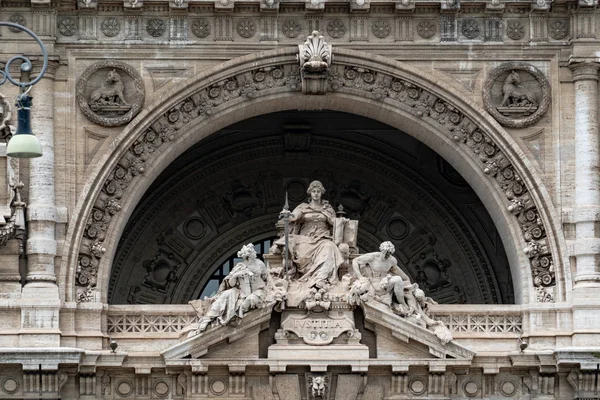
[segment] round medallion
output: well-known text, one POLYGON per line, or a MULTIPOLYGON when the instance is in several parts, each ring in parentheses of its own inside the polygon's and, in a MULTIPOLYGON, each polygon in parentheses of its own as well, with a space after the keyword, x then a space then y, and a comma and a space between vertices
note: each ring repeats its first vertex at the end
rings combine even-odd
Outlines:
POLYGON ((163 35, 165 33, 166 29, 164 21, 160 19, 153 18, 148 20, 146 25, 146 29, 149 35, 153 37, 159 37, 163 35))
POLYGON ((517 20, 511 20, 513 21, 508 21, 507 26, 507 31, 506 29, 507 35, 508 37, 513 40, 519 40, 523 38, 525 34, 525 28, 523 24, 519 21, 517 20))
POLYGON ((255 35, 256 30, 256 26, 254 22, 252 20, 248 19, 243 19, 238 23, 237 27, 237 31, 239 35, 245 38, 250 38, 255 35))
POLYGON ((192 27, 192 33, 196 36, 200 38, 204 38, 208 36, 209 35, 211 30, 210 25, 210 23, 205 19, 197 19, 193 22, 192 27))
POLYGON ((223 380, 219 379, 214 379, 210 384, 210 389, 212 393, 216 395, 220 395, 224 393, 227 388, 227 386, 223 380))
MULTIPOLYGON (((26 21, 24 17, 20 14, 14 14, 10 16, 9 21, 13 23, 20 24, 18 25, 24 26, 26 25, 26 21)), ((20 29, 13 27, 9 27, 10 32, 19 33, 24 31, 20 29)))
POLYGON ((372 31, 375 36, 379 38, 383 38, 387 37, 390 33, 391 32, 391 28, 388 22, 384 20, 378 20, 373 23, 372 27, 372 31))
POLYGON ((303 201, 306 195, 307 186, 303 181, 299 180, 293 180, 287 183, 286 190, 289 200, 295 202, 299 202, 303 201))
POLYGON ((124 125, 136 116, 144 105, 145 91, 142 79, 138 72, 126 63, 108 60, 98 62, 87 68, 79 79, 76 88, 77 101, 82 112, 89 120, 103 126, 110 127, 124 125))
POLYGON ((296 37, 300 34, 301 30, 300 24, 294 20, 288 19, 283 22, 282 27, 282 31, 285 36, 289 38, 294 38, 296 37))
POLYGON ((486 79, 483 88, 483 99, 486 110, 501 124, 512 128, 521 128, 533 125, 546 113, 550 102, 550 84, 542 72, 532 65, 527 63, 511 62, 503 64, 492 71, 486 79))
POLYGON ((550 24, 549 27, 549 34, 553 39, 557 40, 561 40, 565 38, 567 36, 568 32, 568 26, 567 22, 563 20, 558 20, 560 21, 555 21, 550 24))
POLYGON ((62 19, 61 19, 58 24, 58 29, 60 33, 64 36, 72 36, 76 33, 77 29, 77 22, 75 18, 71 17, 66 17, 62 19))
POLYGON ((410 231, 410 227, 408 223, 404 218, 400 217, 395 217, 390 220, 387 225, 387 232, 390 237, 395 240, 402 240, 408 235, 410 231))
POLYGON ((19 386, 19 384, 18 380, 12 377, 6 377, 2 382, 2 389, 5 393, 9 394, 13 394, 14 393, 18 390, 19 386))
POLYGON ((133 386, 131 382, 126 380, 121 380, 123 381, 118 382, 116 386, 116 391, 120 396, 125 397, 130 396, 133 391, 133 386))
POLYGON ((501 392, 506 396, 511 396, 515 394, 517 388, 515 383, 512 381, 505 381, 500 384, 501 392))
POLYGON ((345 33, 346 29, 344 25, 339 19, 336 19, 332 21, 327 25, 327 31, 329 35, 333 38, 338 38, 342 37, 345 33))
POLYGON ((480 28, 479 24, 476 20, 472 19, 467 19, 463 21, 461 30, 463 34, 466 38, 473 39, 477 38, 480 34, 480 28))
POLYGON ((430 38, 434 36, 436 32, 436 26, 434 22, 430 20, 421 20, 417 25, 417 32, 422 38, 426 39, 430 38))
POLYGON ((409 388, 413 395, 420 395, 424 393, 426 389, 425 381, 420 378, 416 378, 409 382, 409 388))
POLYGON ((467 381, 463 386, 464 391, 467 396, 471 397, 475 396, 479 392, 479 388, 477 383, 475 381, 471 380, 472 381, 467 381))
POLYGON ((154 391, 156 395, 160 397, 164 397, 169 394, 170 389, 168 383, 164 381, 160 381, 156 382, 154 386, 154 391))
POLYGON ((185 235, 189 238, 193 240, 197 240, 203 237, 206 232, 206 226, 202 219, 198 217, 191 217, 184 223, 183 230, 185 235))
POLYGON ((119 23, 117 19, 113 17, 109 18, 104 19, 101 25, 101 29, 104 35, 109 37, 113 37, 117 35, 120 31, 120 27, 119 23))

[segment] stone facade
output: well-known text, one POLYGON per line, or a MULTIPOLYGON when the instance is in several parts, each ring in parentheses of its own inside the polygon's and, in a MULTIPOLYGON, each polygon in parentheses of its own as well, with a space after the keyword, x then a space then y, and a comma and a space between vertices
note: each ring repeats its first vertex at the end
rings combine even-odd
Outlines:
MULTIPOLYGON (((0 205, 3 209, 0 239, 0 399, 192 399, 197 398, 298 400, 319 399, 600 399, 600 253, 599 249, 600 191, 598 127, 599 17, 597 0, 520 2, 459 0, 348 1, 127 0, 120 3, 97 0, 60 1, 0 2, 0 20, 19 23, 33 30, 44 42, 50 55, 47 73, 33 88, 32 126, 45 154, 29 161, 6 157, 6 144, 16 128, 15 85, 0 85, 0 205), (384 239, 393 242, 398 266, 436 302, 418 317, 367 298, 351 303, 317 289, 306 303, 263 297, 269 306, 250 306, 224 326, 214 321, 186 338, 207 314, 186 303, 199 297, 214 271, 244 244, 279 237, 284 225, 275 225, 286 198, 293 208, 304 202, 312 179, 322 179, 340 219, 359 220, 353 241, 344 235, 339 277, 352 275, 352 259, 375 250, 384 239), (434 329, 428 318, 449 330, 453 339, 447 344, 434 329)), ((42 66, 39 46, 21 31, 0 26, 0 66, 16 54, 31 56, 34 77, 42 66)), ((268 268, 285 277, 281 254, 261 255, 268 268)), ((18 61, 7 67, 12 77, 19 78, 18 61)))

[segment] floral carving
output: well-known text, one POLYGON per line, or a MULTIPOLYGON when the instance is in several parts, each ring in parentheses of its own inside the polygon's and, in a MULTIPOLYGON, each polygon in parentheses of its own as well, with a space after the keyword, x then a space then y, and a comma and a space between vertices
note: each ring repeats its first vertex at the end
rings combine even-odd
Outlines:
MULTIPOLYGON (((22 14, 14 14, 10 16, 9 20, 10 22, 18 24, 22 26, 26 26, 26 21, 22 14)), ((18 33, 22 32, 22 30, 18 28, 13 27, 9 27, 9 30, 14 33, 18 33)))
POLYGON ((147 20, 146 29, 148 33, 149 34, 153 37, 158 37, 162 36, 165 32, 166 28, 164 21, 160 19, 155 18, 147 20))
POLYGON ((342 37, 345 33, 346 32, 346 28, 342 21, 338 20, 340 19, 336 19, 334 20, 329 22, 327 26, 327 31, 329 35, 333 38, 338 38, 342 37))
POLYGON ((462 32, 465 37, 470 39, 474 39, 478 37, 479 36, 481 31, 479 23, 476 20, 472 19, 467 19, 463 21, 462 26, 462 32))
POLYGON ((75 18, 71 17, 65 17, 59 21, 58 26, 59 32, 64 36, 72 36, 76 33, 77 29, 77 22, 75 18))
MULTIPOLYGON (((362 96, 386 102, 440 127, 458 145, 469 151, 482 170, 503 192, 506 198, 506 206, 522 228, 522 240, 524 251, 530 261, 532 275, 538 301, 547 302, 554 301, 555 269, 542 216, 531 198, 528 188, 502 148, 475 122, 454 105, 432 92, 409 80, 372 69, 351 65, 331 64, 331 49, 317 33, 300 48, 300 68, 315 55, 319 55, 321 61, 328 65, 327 83, 330 90, 362 96)), ((80 247, 79 259, 76 279, 80 301, 93 301, 94 296, 86 294, 95 289, 102 244, 113 215, 119 212, 118 204, 132 181, 145 172, 147 162, 158 149, 170 141, 176 140, 183 127, 199 118, 209 118, 218 108, 239 97, 254 98, 271 93, 269 89, 297 91, 300 87, 300 72, 298 65, 286 64, 253 69, 228 77, 204 87, 156 117, 154 121, 131 145, 108 176, 89 216, 80 247)))
POLYGON ((282 31, 285 36, 289 38, 294 38, 298 36, 300 34, 301 30, 300 24, 297 21, 289 19, 283 22, 282 27, 282 31))
POLYGON ((514 40, 520 40, 524 37, 525 31, 524 25, 519 21, 517 20, 512 20, 514 21, 509 21, 507 24, 507 33, 508 37, 514 40))
POLYGON ((568 34, 568 25, 566 21, 562 20, 558 20, 553 22, 549 24, 549 28, 548 30, 549 34, 553 39, 557 40, 561 40, 565 38, 568 34))
POLYGON ((120 27, 119 23, 116 18, 112 17, 110 18, 105 18, 101 25, 101 29, 104 35, 108 37, 112 37, 116 36, 119 32, 120 31, 120 27))
POLYGON ((388 22, 384 20, 378 20, 373 23, 372 27, 372 31, 375 36, 379 38, 383 38, 387 37, 390 33, 391 32, 391 28, 388 22))
POLYGON ((200 38, 204 38, 208 36, 209 35, 211 30, 210 25, 210 24, 207 19, 197 19, 193 22, 192 27, 192 33, 196 36, 200 38))
POLYGON ((252 20, 248 19, 243 19, 238 23, 237 27, 237 31, 239 35, 245 38, 250 38, 255 35, 256 30, 256 26, 254 22, 252 20))
POLYGON ((436 32, 436 26, 434 22, 430 20, 421 20, 417 25, 417 32, 422 38, 426 39, 430 38, 434 36, 436 32))

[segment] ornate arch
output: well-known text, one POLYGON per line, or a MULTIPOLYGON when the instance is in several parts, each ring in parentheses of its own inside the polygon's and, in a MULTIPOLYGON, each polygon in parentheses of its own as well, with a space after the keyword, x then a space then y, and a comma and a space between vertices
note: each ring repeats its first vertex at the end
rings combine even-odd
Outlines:
POLYGON ((570 280, 561 250, 563 242, 555 212, 538 173, 509 135, 480 107, 466 100, 434 76, 387 58, 353 50, 337 49, 329 73, 326 96, 303 96, 296 48, 285 48, 241 57, 212 68, 189 81, 185 90, 175 90, 140 113, 127 128, 99 151, 72 218, 67 238, 67 266, 61 269, 61 281, 65 288, 66 301, 93 302, 106 300, 106 288, 115 248, 126 221, 145 190, 164 167, 192 144, 234 122, 265 113, 289 109, 329 109, 356 113, 404 130, 442 155, 465 177, 485 204, 503 237, 513 276, 517 303, 564 301, 564 287, 570 280))

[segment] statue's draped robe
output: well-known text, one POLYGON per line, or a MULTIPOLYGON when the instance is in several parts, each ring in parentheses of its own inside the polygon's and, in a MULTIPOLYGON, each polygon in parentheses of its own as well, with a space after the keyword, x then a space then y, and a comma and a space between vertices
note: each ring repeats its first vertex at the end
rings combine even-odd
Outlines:
POLYGON ((323 207, 315 207, 305 203, 298 205, 293 212, 297 219, 294 234, 290 235, 290 248, 293 260, 299 277, 298 282, 307 282, 309 287, 313 286, 319 282, 327 280, 334 283, 337 279, 337 272, 339 267, 343 262, 343 256, 332 238, 332 225, 335 218, 335 213, 333 209, 327 202, 323 202, 323 207))

